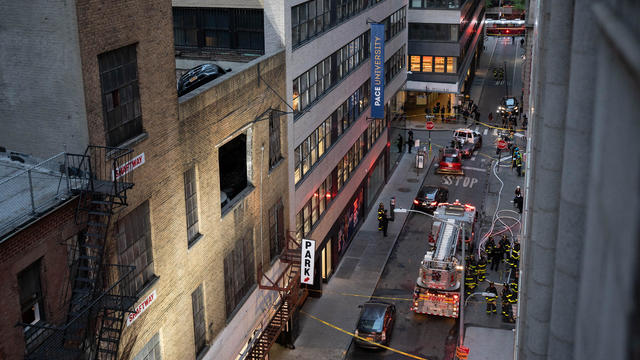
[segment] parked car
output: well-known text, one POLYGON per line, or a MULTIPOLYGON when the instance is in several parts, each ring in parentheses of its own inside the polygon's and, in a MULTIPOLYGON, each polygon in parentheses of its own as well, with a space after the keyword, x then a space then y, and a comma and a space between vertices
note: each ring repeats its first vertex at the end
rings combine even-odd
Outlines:
POLYGON ((203 64, 193 68, 181 76, 177 84, 177 88, 178 96, 181 96, 204 84, 209 82, 233 70, 229 68, 225 70, 217 64, 207 63, 208 64, 203 64))
POLYGON ((458 150, 454 148, 444 148, 440 154, 439 165, 436 169, 436 174, 443 174, 464 175, 462 168, 461 156, 458 150))
MULTIPOLYGON (((359 306, 361 309, 360 314, 355 331, 355 335, 370 341, 388 346, 395 321, 396 311, 395 305, 386 302, 378 301, 369 301, 359 306)), ((366 341, 361 340, 356 337, 355 340, 356 345, 365 348, 378 348, 378 347, 366 341)))
POLYGON ((512 96, 506 96, 502 98, 502 99, 497 111, 500 114, 505 115, 503 116, 515 115, 517 116, 519 112, 519 106, 517 98, 512 96))
POLYGON ((414 200, 412 205, 413 209, 428 212, 430 213, 433 212, 439 203, 446 202, 448 201, 448 189, 441 187, 430 185, 428 186, 423 186, 419 191, 416 198, 414 200))

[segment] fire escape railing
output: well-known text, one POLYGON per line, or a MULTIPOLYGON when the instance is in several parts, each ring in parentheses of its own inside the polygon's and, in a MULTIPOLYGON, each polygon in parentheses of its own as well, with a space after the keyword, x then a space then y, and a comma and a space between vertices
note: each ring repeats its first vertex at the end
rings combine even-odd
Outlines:
POLYGON ((127 206, 127 191, 133 187, 131 168, 131 150, 118 148, 99 146, 89 146, 83 154, 67 154, 67 172, 69 176, 69 186, 79 197, 76 213, 76 223, 86 225, 85 233, 76 240, 70 247, 72 261, 68 273, 68 279, 64 293, 66 317, 65 323, 60 326, 45 326, 34 324, 18 324, 36 335, 28 338, 26 359, 116 359, 125 316, 135 301, 133 294, 128 294, 130 287, 128 283, 134 266, 106 264, 105 254, 113 216, 116 209, 127 206))
POLYGON ((279 291, 279 300, 274 304, 275 310, 273 316, 262 330, 260 334, 256 336, 252 342, 245 358, 250 360, 265 359, 271 347, 292 317, 299 306, 303 303, 307 296, 307 290, 300 287, 300 271, 301 245, 292 234, 288 234, 287 240, 285 244, 285 248, 280 255, 280 261, 285 264, 284 269, 274 277, 270 277, 264 273, 261 265, 258 266, 259 289, 279 291))

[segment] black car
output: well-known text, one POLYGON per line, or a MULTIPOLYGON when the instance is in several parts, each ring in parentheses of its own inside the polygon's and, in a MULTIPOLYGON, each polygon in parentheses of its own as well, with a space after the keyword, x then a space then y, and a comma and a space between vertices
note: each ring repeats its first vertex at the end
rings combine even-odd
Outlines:
POLYGON ((448 201, 448 189, 442 187, 434 186, 423 186, 419 191, 416 197, 413 202, 413 209, 428 212, 433 212, 439 203, 446 202, 448 201))
POLYGON ((177 88, 178 96, 181 96, 204 84, 209 82, 231 71, 231 69, 224 69, 218 65, 209 63, 200 65, 190 70, 181 76, 177 84, 177 88))
MULTIPOLYGON (((395 320, 396 310, 395 305, 386 302, 378 301, 369 301, 359 306, 361 310, 354 335, 373 342, 385 345, 389 344, 390 338, 395 320)), ((377 346, 366 341, 359 339, 356 336, 355 341, 356 345, 366 348, 378 348, 377 346)))
POLYGON ((499 108, 497 112, 505 116, 515 115, 517 116, 519 112, 519 105, 516 97, 510 96, 506 96, 502 98, 499 108))

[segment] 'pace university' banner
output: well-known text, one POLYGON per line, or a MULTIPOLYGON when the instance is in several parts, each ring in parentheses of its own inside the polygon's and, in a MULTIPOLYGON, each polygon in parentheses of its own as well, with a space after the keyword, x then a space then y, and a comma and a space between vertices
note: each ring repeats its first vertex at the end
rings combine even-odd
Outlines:
POLYGON ((371 106, 371 118, 384 118, 384 81, 385 77, 384 70, 384 24, 371 24, 371 106))

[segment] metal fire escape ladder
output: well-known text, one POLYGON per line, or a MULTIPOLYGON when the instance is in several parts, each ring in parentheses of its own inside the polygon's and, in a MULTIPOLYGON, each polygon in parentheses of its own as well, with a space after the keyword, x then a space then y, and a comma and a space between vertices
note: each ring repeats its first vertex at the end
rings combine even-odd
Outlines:
POLYGON ((263 272, 261 265, 258 266, 259 286, 260 289, 278 291, 280 300, 275 306, 275 311, 273 316, 267 325, 253 342, 245 358, 249 360, 257 360, 265 359, 271 347, 283 330, 297 308, 303 302, 307 295, 307 289, 300 289, 300 264, 301 256, 300 243, 289 233, 285 248, 280 256, 280 260, 285 266, 278 276, 273 280, 263 272))
MULTIPOLYGON (((71 359, 83 358, 102 359, 116 359, 124 318, 135 299, 127 293, 127 281, 133 271, 133 267, 105 264, 104 257, 114 209, 128 205, 126 191, 133 187, 130 173, 123 172, 131 157, 132 150, 99 146, 89 146, 83 155, 75 154, 67 154, 69 181, 73 190, 80 194, 76 214, 76 222, 86 224, 86 233, 79 237, 73 247, 74 259, 69 269, 65 299, 68 311, 65 324, 46 328, 38 342, 26 356, 30 359, 50 358, 71 359)), ((25 326, 38 328, 37 325, 21 324, 25 326)))

